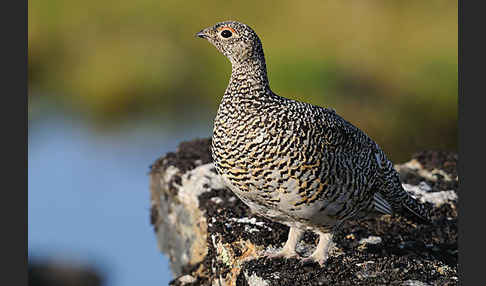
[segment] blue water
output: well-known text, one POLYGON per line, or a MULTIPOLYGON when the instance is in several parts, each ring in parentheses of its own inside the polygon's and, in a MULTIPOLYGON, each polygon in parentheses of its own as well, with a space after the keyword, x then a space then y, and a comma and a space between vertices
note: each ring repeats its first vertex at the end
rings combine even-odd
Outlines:
POLYGON ((42 258, 62 258, 66 261, 77 261, 81 263, 94 265, 106 280, 106 286, 166 285, 172 278, 168 263, 168 258, 159 251, 153 230, 149 222, 150 207, 148 167, 155 159, 169 151, 174 151, 180 141, 200 137, 207 137, 210 133, 211 123, 206 121, 196 126, 188 123, 177 128, 164 127, 163 124, 148 126, 143 121, 126 126, 115 132, 104 132, 96 131, 81 121, 63 116, 52 116, 46 119, 29 121, 28 164, 28 241, 29 259, 42 258))

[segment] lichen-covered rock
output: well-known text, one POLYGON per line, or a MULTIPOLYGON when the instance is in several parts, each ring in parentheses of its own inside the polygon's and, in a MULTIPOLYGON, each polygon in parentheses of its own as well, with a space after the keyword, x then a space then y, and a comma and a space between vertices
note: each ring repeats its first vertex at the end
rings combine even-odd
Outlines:
MULTIPOLYGON (((170 258, 174 279, 171 285, 403 285, 458 285, 457 268, 457 217, 458 179, 456 169, 457 155, 441 152, 424 152, 414 155, 411 161, 397 166, 406 190, 422 201, 430 205, 433 223, 426 225, 418 224, 399 216, 388 216, 356 222, 346 222, 334 238, 334 246, 323 268, 317 264, 301 265, 298 259, 267 259, 262 252, 280 249, 287 238, 288 227, 250 213, 248 209, 232 192, 225 188, 210 161, 209 139, 181 143, 176 153, 169 153, 156 161, 151 167, 151 219, 161 250, 170 258)), ((315 247, 318 237, 309 231, 297 247, 297 251, 304 256, 310 254, 315 247)))

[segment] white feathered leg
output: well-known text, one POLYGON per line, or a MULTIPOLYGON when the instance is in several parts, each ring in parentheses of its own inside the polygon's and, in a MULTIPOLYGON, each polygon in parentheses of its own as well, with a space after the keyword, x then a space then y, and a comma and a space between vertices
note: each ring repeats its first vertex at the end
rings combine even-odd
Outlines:
POLYGON ((282 257, 287 258, 298 257, 298 255, 295 249, 297 244, 302 236, 302 234, 305 232, 295 227, 290 227, 288 238, 285 244, 282 249, 276 253, 267 255, 271 258, 282 257))
POLYGON ((322 266, 328 258, 329 249, 330 245, 331 247, 333 235, 332 233, 319 233, 319 242, 314 252, 308 257, 302 260, 302 263, 317 262, 322 266))

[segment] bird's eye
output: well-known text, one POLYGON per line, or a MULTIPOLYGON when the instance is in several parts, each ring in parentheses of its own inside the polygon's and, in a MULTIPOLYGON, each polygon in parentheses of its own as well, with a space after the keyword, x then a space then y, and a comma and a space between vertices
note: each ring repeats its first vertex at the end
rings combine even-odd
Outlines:
POLYGON ((232 36, 232 32, 229 30, 224 30, 221 32, 221 36, 224 38, 228 38, 232 36))

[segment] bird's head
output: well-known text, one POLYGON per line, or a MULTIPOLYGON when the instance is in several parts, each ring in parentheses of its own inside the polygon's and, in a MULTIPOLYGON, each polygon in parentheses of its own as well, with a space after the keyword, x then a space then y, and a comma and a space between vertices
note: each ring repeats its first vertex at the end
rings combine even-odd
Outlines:
POLYGON ((256 33, 248 26, 242 23, 231 21, 227 21, 218 23, 211 27, 206 28, 197 33, 196 36, 207 40, 212 44, 223 54, 228 58, 233 65, 238 64, 248 59, 256 57, 263 57, 263 52, 261 43, 256 33))

